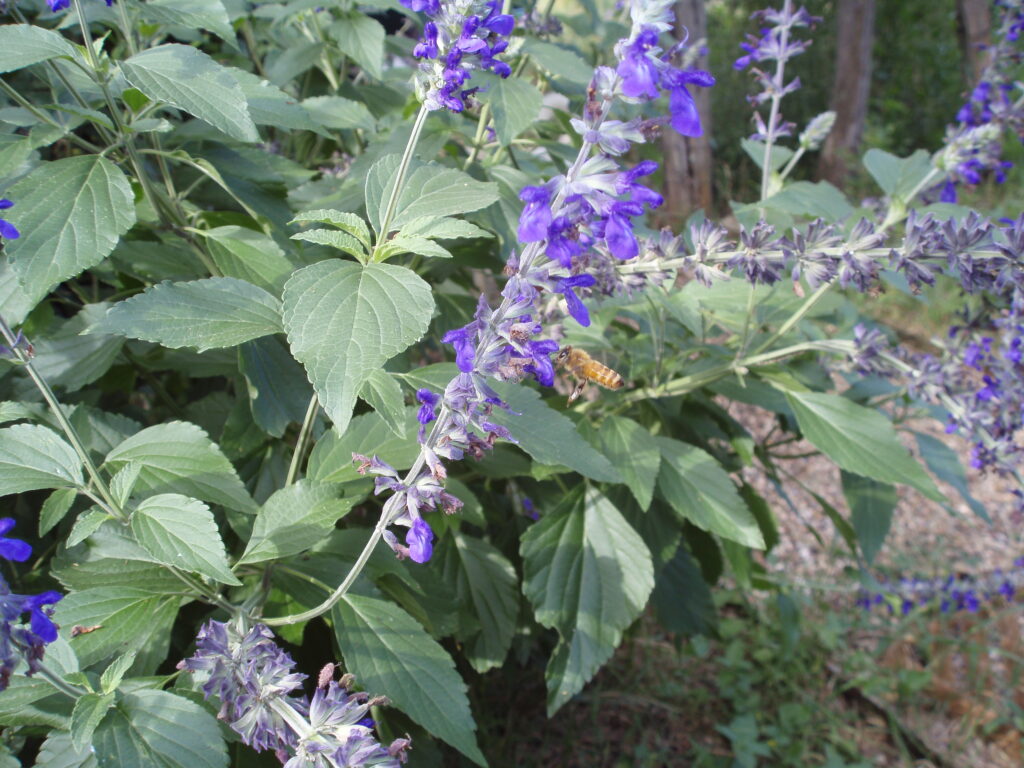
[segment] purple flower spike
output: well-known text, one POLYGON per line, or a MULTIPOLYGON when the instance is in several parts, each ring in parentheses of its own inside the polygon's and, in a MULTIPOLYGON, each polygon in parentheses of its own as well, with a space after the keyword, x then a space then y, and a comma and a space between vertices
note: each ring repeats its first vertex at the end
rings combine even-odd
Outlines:
POLYGON ((2 518, 0 521, 0 556, 9 561, 24 562, 31 556, 31 546, 25 542, 18 539, 4 537, 3 535, 12 529, 16 523, 13 518, 2 518))
POLYGON ((409 549, 409 556, 413 561, 421 564, 429 561, 432 553, 433 532, 428 523, 421 518, 416 518, 406 536, 406 543, 409 549))

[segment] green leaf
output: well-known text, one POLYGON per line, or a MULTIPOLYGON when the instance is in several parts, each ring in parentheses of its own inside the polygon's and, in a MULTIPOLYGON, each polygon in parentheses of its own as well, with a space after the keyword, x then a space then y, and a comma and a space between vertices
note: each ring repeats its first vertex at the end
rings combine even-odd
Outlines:
POLYGON ((331 130, 345 130, 360 129, 368 131, 374 131, 376 125, 376 121, 371 112, 363 103, 338 96, 319 96, 306 99, 300 105, 320 124, 331 130))
POLYGON ((33 490, 69 487, 83 487, 83 480, 80 459, 71 445, 49 429, 38 425, 21 424, 0 429, 0 496, 33 490))
POLYGON ((351 509, 354 499, 337 499, 339 489, 335 486, 323 485, 303 480, 274 492, 265 503, 257 515, 249 542, 238 564, 278 559, 302 552, 323 541, 334 528, 335 522, 342 517, 351 509))
POLYGON ((586 61, 577 53, 552 43, 544 42, 534 37, 526 37, 522 49, 529 54, 540 67, 550 73, 581 85, 588 85, 593 77, 594 73, 594 66, 586 61))
POLYGON ((524 591, 540 624, 558 630, 560 639, 547 668, 548 696, 548 715, 552 715, 585 685, 612 654, 621 641, 623 632, 641 613, 654 586, 654 572, 650 554, 642 539, 613 505, 595 489, 589 489, 584 499, 580 493, 572 493, 556 509, 528 528, 522 538, 520 550, 524 563, 524 591))
POLYGON ((914 432, 914 434, 921 457, 934 475, 951 486, 959 493, 973 513, 991 525, 991 520, 986 511, 985 506, 972 496, 968 487, 966 473, 955 451, 939 439, 924 433, 914 432))
POLYGON ((870 149, 863 156, 864 166, 887 195, 906 201, 908 196, 932 170, 932 162, 929 153, 924 150, 918 150, 908 158, 901 158, 879 149, 870 149))
POLYGON ((70 723, 71 742, 74 749, 80 751, 89 746, 94 732, 96 728, 114 702, 115 694, 111 692, 102 694, 88 693, 81 695, 75 702, 70 723))
POLYGON ((195 234, 205 237, 210 255, 217 267, 225 276, 244 280, 279 295, 285 283, 295 267, 288 259, 280 246, 269 236, 244 227, 229 225, 206 230, 190 230, 195 234))
POLYGON ((446 582, 454 584, 460 604, 470 607, 479 624, 479 631, 458 638, 466 647, 467 658, 476 671, 481 674, 502 664, 512 643, 519 609, 518 580, 513 566, 499 551, 485 541, 455 531, 452 535, 454 545, 443 550, 443 570, 446 582))
POLYGON ((360 217, 353 213, 329 209, 317 209, 303 212, 296 215, 289 223, 319 223, 326 224, 336 227, 353 236, 368 249, 372 244, 372 236, 366 222, 360 217))
POLYGON ((852 524, 860 547, 868 563, 873 563, 882 546, 891 526, 893 512, 898 500, 895 487, 889 484, 883 483, 851 473, 843 472, 842 477, 843 494, 851 511, 852 524))
POLYGON ((339 433, 344 433, 363 382, 372 371, 419 339, 426 332, 433 310, 433 300, 429 285, 409 269, 385 264, 360 265, 331 259, 297 271, 287 283, 283 295, 284 323, 294 357, 304 365, 321 403, 339 433))
POLYGON ((144 648, 151 643, 162 644, 165 654, 168 640, 167 632, 170 621, 177 615, 180 596, 155 595, 145 589, 120 586, 87 589, 70 593, 55 606, 54 620, 61 628, 62 637, 68 638, 72 627, 79 625, 86 627, 101 625, 102 629, 71 638, 70 642, 82 666, 88 666, 110 656, 144 648))
POLYGON ((661 456, 658 443, 646 428, 629 418, 610 416, 603 421, 598 436, 602 452, 618 470, 624 481, 643 510, 647 510, 652 500, 655 483, 659 472, 661 456))
POLYGON ((246 99, 248 111, 254 123, 289 130, 308 130, 326 137, 330 136, 321 123, 312 116, 309 110, 292 96, 261 77, 237 68, 229 68, 231 73, 237 81, 246 99))
MULTIPOLYGON (((351 454, 355 453, 370 456, 376 455, 399 471, 410 468, 419 454, 420 446, 416 441, 398 436, 383 417, 377 411, 356 416, 352 419, 343 436, 332 430, 327 432, 319 439, 310 456, 307 467, 307 476, 316 481, 337 483, 348 482, 360 478, 351 454)), ((417 407, 409 407, 404 410, 404 423, 407 434, 418 426, 416 418, 417 407)))
POLYGON ((379 22, 361 13, 353 12, 328 27, 328 32, 337 43, 342 52, 353 59, 368 74, 379 81, 383 76, 383 65, 385 30, 379 22))
POLYGON ((154 493, 179 493, 243 512, 255 512, 255 505, 231 464, 219 449, 198 426, 186 422, 169 422, 144 429, 116 446, 106 457, 106 461, 114 470, 133 460, 142 466, 136 488, 154 493))
POLYGON ((291 239, 322 245, 334 248, 351 255, 363 263, 367 262, 369 258, 367 251, 357 239, 346 233, 341 231, 318 228, 303 231, 292 235, 291 239))
POLYGON ((536 121, 542 107, 543 97, 540 91, 532 84, 524 79, 514 77, 504 78, 489 78, 489 88, 479 93, 478 98, 485 103, 490 105, 493 116, 495 132, 501 146, 508 146, 511 141, 536 121))
POLYGON ((716 613, 710 589, 702 576, 699 568, 684 546, 680 545, 674 556, 658 574, 652 598, 659 622, 669 631, 689 635, 711 635, 716 623, 716 613))
MULTIPOLYGON (((763 168, 764 162, 765 147, 764 142, 747 139, 741 139, 741 147, 754 162, 759 170, 763 168)), ((774 171, 778 170, 793 156, 793 151, 777 144, 771 147, 770 168, 774 171)))
POLYGON ((229 756, 216 718, 200 705, 170 692, 157 690, 139 690, 125 695, 115 706, 95 732, 93 742, 97 763, 103 768, 227 768, 229 756))
POLYGON ((111 480, 110 487, 111 494, 119 505, 124 506, 127 502, 135 486, 141 471, 141 465, 134 462, 129 462, 116 472, 111 480))
POLYGON ((113 519, 109 514, 94 506, 76 519, 66 541, 67 547, 72 547, 82 542, 98 530, 106 522, 113 519))
POLYGON ((821 217, 831 222, 837 222, 850 216, 853 212, 853 208, 839 189, 824 181, 815 183, 801 181, 788 184, 780 191, 758 204, 784 211, 793 215, 821 217))
POLYGON ((62 520, 69 510, 77 497, 77 490, 70 488, 60 488, 52 492, 43 504, 40 511, 39 528, 39 535, 43 536, 51 530, 62 520))
POLYGON ((302 423, 312 395, 312 390, 300 365, 294 360, 278 337, 264 337, 242 344, 239 348, 239 368, 246 381, 252 414, 257 425, 271 436, 282 437, 289 423, 302 423))
POLYGON ((375 250, 374 257, 375 261, 382 262, 396 255, 407 253, 414 253, 429 258, 452 258, 452 254, 448 250, 429 239, 420 237, 408 237, 400 233, 385 242, 375 250))
POLYGON ((282 331, 279 301, 264 290, 242 280, 226 277, 215 277, 190 282, 162 283, 111 307, 103 318, 89 328, 87 332, 116 334, 158 343, 169 348, 194 347, 200 352, 211 349, 235 346, 244 342, 282 331))
POLYGON ((186 112, 240 141, 255 142, 259 140, 259 135, 248 111, 246 97, 238 82, 229 70, 204 53, 190 46, 178 44, 165 44, 139 52, 123 62, 121 68, 126 80, 151 99, 163 102, 186 112))
POLYGON ((407 418, 407 413, 401 388, 398 382, 392 375, 381 369, 377 369, 371 372, 364 382, 358 396, 372 407, 399 438, 404 438, 406 434, 407 418))
MULTIPOLYGON (((84 330, 104 315, 109 304, 87 304, 77 315, 62 324, 59 329, 36 342, 34 368, 53 387, 59 387, 66 393, 76 391, 100 378, 108 371, 121 351, 124 341, 123 337, 106 335, 81 336, 84 330)), ((34 391, 35 387, 27 379, 23 382, 34 391)))
POLYGON ((197 28, 211 31, 230 45, 235 46, 235 33, 225 7, 221 0, 148 0, 135 6, 139 10, 141 21, 161 23, 192 29, 197 28))
POLYGON ((670 438, 656 437, 657 443, 661 447, 662 461, 658 479, 658 488, 661 495, 683 520, 687 520, 702 529, 753 548, 764 549, 764 539, 756 521, 740 497, 730 477, 712 456, 701 449, 670 438))
POLYGON ((131 516, 131 528, 138 543, 160 563, 203 575, 222 583, 236 585, 241 584, 229 568, 225 548, 212 513, 206 505, 200 501, 178 494, 159 494, 148 498, 141 502, 131 516))
POLYGON ((72 44, 57 32, 40 27, 26 24, 11 24, 0 26, 0 73, 9 72, 58 57, 76 58, 76 52, 72 44))
POLYGON ((496 408, 491 415, 491 420, 508 428, 522 449, 541 464, 566 466, 579 473, 596 480, 608 482, 622 482, 620 474, 606 457, 593 448, 579 433, 571 420, 543 403, 537 390, 509 382, 491 382, 496 391, 509 406, 511 412, 496 408))
POLYGON ((47 735, 46 739, 41 747, 35 763, 35 768, 98 768, 98 764, 90 744, 82 750, 77 750, 72 746, 70 734, 65 730, 51 730, 47 735))
POLYGON ((108 693, 117 689, 124 677, 132 666, 137 656, 133 651, 120 656, 111 663, 103 672, 101 678, 101 688, 103 692, 108 693))
POLYGON ((406 237, 412 237, 446 239, 473 238, 489 238, 494 237, 492 233, 464 220, 444 217, 432 217, 428 216, 414 220, 402 228, 401 236, 406 237))
POLYGON ((332 610, 335 635, 346 665, 367 691, 386 692, 392 703, 434 736, 443 740, 481 766, 487 763, 476 743, 475 728, 464 684, 447 652, 414 620, 400 608, 388 601, 347 593, 332 610))
POLYGON ((878 411, 858 405, 843 397, 824 393, 787 391, 786 396, 796 416, 801 431, 812 444, 828 456, 842 469, 884 482, 910 485, 935 501, 942 502, 945 498, 922 468, 900 442, 891 423, 878 411))
POLYGON ((113 249, 122 235, 135 223, 136 217, 132 190, 123 172, 106 158, 95 155, 68 158, 40 165, 4 192, 17 204, 3 215, 20 230, 21 238, 5 242, 4 249, 21 284, 33 303, 42 298, 53 286, 102 262, 113 249))
MULTIPOLYGON (((420 165, 413 163, 395 209, 395 214, 388 228, 390 232, 426 217, 434 218, 473 211, 486 207, 498 199, 497 185, 492 182, 480 182, 459 171, 432 164, 420 165)), ((385 155, 374 163, 367 175, 365 190, 365 198, 368 216, 375 230, 381 235, 389 234, 380 232, 387 203, 394 185, 400 161, 399 155, 385 155)))

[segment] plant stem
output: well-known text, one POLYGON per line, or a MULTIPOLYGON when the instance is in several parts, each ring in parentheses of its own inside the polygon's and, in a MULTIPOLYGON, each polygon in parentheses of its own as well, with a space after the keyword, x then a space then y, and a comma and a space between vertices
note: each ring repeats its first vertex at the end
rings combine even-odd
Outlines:
MULTIPOLYGON (((775 77, 773 83, 773 90, 765 140, 760 199, 762 203, 768 196, 771 168, 771 151, 775 136, 775 123, 778 117, 785 66, 784 54, 788 42, 789 26, 784 26, 780 36, 780 57, 777 61, 775 77)), ((783 14, 788 17, 791 13, 791 0, 785 0, 783 14)))
MULTIPOLYGON (((20 106, 42 122, 65 132, 65 127, 38 108, 26 99, 4 80, 0 77, 0 88, 20 106)), ((64 134, 71 142, 88 151, 99 154, 104 150, 79 136, 72 132, 64 134)))
POLYGON ((391 190, 378 236, 378 246, 386 240, 391 222, 393 219, 407 171, 424 124, 429 112, 425 104, 422 104, 418 113, 398 168, 393 186, 391 190))
POLYGON ((315 393, 310 401, 302 424, 297 439, 285 481, 285 487, 290 486, 296 478, 307 444, 309 440, 318 410, 318 399, 315 393))

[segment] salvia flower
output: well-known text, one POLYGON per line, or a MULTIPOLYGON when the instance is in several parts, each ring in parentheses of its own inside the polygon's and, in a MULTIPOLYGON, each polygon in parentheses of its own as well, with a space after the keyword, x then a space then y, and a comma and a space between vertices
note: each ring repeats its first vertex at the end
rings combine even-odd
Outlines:
MULTIPOLYGON (((20 233, 14 225, 4 219, 0 218, 0 235, 5 239, 11 240, 20 237, 20 233)), ((13 207, 14 203, 8 199, 4 198, 0 198, 0 210, 5 210, 13 207)))
MULTIPOLYGON (((654 126, 667 121, 689 136, 699 133, 699 122, 687 87, 712 85, 710 74, 677 68, 671 62, 681 45, 664 54, 657 45, 660 32, 671 29, 671 0, 635 0, 630 4, 631 34, 617 43, 618 68, 597 67, 580 117, 571 123, 584 139, 577 157, 564 174, 521 190, 522 209, 517 234, 522 248, 509 256, 501 303, 493 309, 482 295, 471 321, 441 337, 453 347, 459 373, 446 386, 438 404, 423 401, 421 424, 431 416, 429 432, 422 438, 419 457, 405 477, 375 457, 353 456, 361 471, 376 475, 376 492, 390 492, 381 515, 388 523, 408 528, 404 544, 392 531, 384 531, 384 539, 398 556, 422 562, 431 556, 433 533, 423 517, 432 510, 454 512, 462 503, 444 490, 445 459, 482 458, 498 439, 514 440, 496 413, 510 410, 489 381, 519 382, 530 376, 543 387, 555 384, 553 356, 560 347, 555 338, 544 338, 551 297, 561 297, 568 316, 584 326, 591 322, 585 301, 613 271, 610 263, 642 257, 634 220, 662 203, 661 196, 640 181, 657 170, 657 164, 646 160, 629 169, 620 167, 617 157, 626 155, 631 144, 645 141, 654 126), (670 118, 622 122, 607 119, 616 100, 633 103, 655 99, 668 91, 670 118)), ((497 13, 496 1, 485 15, 472 15, 454 0, 451 8, 442 3, 432 15, 436 28, 437 59, 420 66, 431 73, 456 50, 462 58, 493 56, 504 44, 493 39, 511 31, 511 20, 497 13)), ((434 33, 431 28, 423 43, 423 52, 433 55, 434 33)), ((454 92, 434 80, 439 94, 454 92)))
POLYGON ((333 666, 320 675, 312 701, 297 692, 306 676, 293 671, 294 664, 290 656, 277 645, 270 630, 264 625, 255 625, 247 631, 240 630, 235 624, 209 620, 196 636, 196 655, 180 662, 177 668, 191 671, 201 683, 205 697, 217 696, 221 704, 218 718, 227 722, 242 738, 243 742, 257 750, 273 749, 287 768, 355 768, 362 765, 398 768, 410 741, 400 738, 388 750, 378 742, 366 720, 370 707, 387 701, 351 691, 352 676, 345 676, 338 682, 333 681, 333 666))
POLYGON ((499 12, 500 0, 401 0, 402 4, 414 11, 426 13, 432 19, 424 25, 423 35, 412 54, 421 61, 417 75, 417 88, 426 107, 431 110, 446 109, 453 112, 462 112, 466 106, 465 100, 474 89, 466 85, 475 70, 491 71, 504 78, 512 74, 509 65, 497 57, 507 49, 509 37, 514 27, 514 17, 499 12))
MULTIPOLYGON (((63 596, 57 591, 47 591, 37 595, 20 595, 12 592, 6 580, 0 577, 0 692, 7 688, 11 676, 22 661, 27 665, 26 674, 31 675, 39 670, 45 651, 45 645, 54 642, 58 636, 57 628, 51 618, 54 606, 63 596), (23 617, 26 612, 29 616, 28 627, 23 624, 23 617)), ((22 540, 1 536, 0 541, 0 557, 14 562, 25 562, 31 555, 31 546, 22 540)), ((15 520, 3 517, 0 521, 0 534, 6 533, 14 527, 15 520)))
POLYGON ((1024 568, 1018 558, 1011 570, 998 569, 980 574, 967 574, 957 573, 935 578, 905 577, 895 581, 880 580, 870 589, 862 590, 856 601, 857 605, 868 611, 883 605, 890 614, 907 615, 916 609, 937 609, 943 613, 959 611, 977 612, 984 603, 1002 604, 1011 600, 1024 589, 1024 568))

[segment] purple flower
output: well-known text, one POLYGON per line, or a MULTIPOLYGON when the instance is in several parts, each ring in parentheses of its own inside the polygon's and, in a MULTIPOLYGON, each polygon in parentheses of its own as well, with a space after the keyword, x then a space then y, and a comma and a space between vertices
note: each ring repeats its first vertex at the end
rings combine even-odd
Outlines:
POLYGON ((553 385, 555 373, 549 356, 559 350, 558 343, 550 340, 529 341, 527 345, 529 351, 531 362, 524 367, 525 372, 532 374, 541 385, 549 387, 553 385))
POLYGON ((0 557, 10 561, 23 562, 27 560, 31 555, 31 546, 22 540, 4 537, 3 535, 9 531, 15 526, 16 522, 13 518, 0 518, 0 557))
POLYGON ((427 22, 424 26, 424 33, 423 37, 413 49, 413 56, 417 58, 436 59, 438 55, 437 39, 438 31, 436 24, 433 22, 427 22))
POLYGON ((622 92, 629 97, 654 99, 658 98, 658 71, 653 61, 647 56, 647 52, 658 43, 658 31, 648 27, 642 29, 640 33, 626 48, 625 53, 617 68, 617 73, 622 79, 622 92))
POLYGON ((418 411, 417 418, 421 425, 426 425, 436 419, 436 413, 435 408, 441 398, 438 395, 425 388, 420 388, 416 394, 417 398, 422 405, 418 411))
POLYGON ((604 226, 604 238, 610 251, 615 258, 622 260, 627 260, 636 257, 639 251, 639 246, 632 227, 632 223, 628 217, 616 211, 609 216, 604 226))
POLYGON ((406 543, 409 548, 410 557, 413 561, 421 564, 427 562, 432 554, 433 532, 427 522, 421 518, 415 518, 406 536, 406 543))
POLYGON ((574 288, 593 286, 596 282, 596 278, 589 274, 583 274, 558 280, 556 291, 563 294, 569 313, 581 325, 585 327, 590 325, 589 313, 586 307, 576 294, 574 288))
POLYGON ((452 344, 456 351, 456 363, 461 371, 468 373, 474 371, 476 323, 474 322, 462 328, 449 331, 442 337, 442 342, 452 344))
MULTIPOLYGON (((0 218, 0 235, 5 239, 11 240, 20 237, 20 233, 14 225, 4 219, 0 218)), ((0 210, 5 210, 13 207, 13 202, 5 198, 0 198, 0 210)), ((70 0, 58 0, 66 3, 70 0)))
POLYGON ((518 231, 518 237, 521 243, 539 242, 547 237, 548 228, 552 223, 553 217, 549 206, 550 198, 550 191, 544 186, 526 186, 520 192, 519 199, 526 203, 520 215, 518 231))

